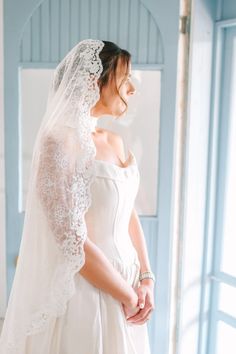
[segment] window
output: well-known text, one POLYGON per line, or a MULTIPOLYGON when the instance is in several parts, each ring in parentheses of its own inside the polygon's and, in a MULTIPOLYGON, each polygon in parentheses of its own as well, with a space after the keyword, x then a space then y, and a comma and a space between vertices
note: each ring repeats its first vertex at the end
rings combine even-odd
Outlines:
POLYGON ((216 184, 216 198, 214 224, 213 257, 212 270, 212 274, 211 278, 212 282, 210 298, 210 315, 209 324, 208 347, 207 353, 218 354, 234 354, 236 349, 236 307, 235 303, 236 295, 236 155, 235 157, 236 149, 236 26, 223 29, 220 29, 218 40, 221 44, 221 78, 219 87, 221 88, 218 115, 219 119, 218 138, 218 145, 217 158, 218 162, 216 184))

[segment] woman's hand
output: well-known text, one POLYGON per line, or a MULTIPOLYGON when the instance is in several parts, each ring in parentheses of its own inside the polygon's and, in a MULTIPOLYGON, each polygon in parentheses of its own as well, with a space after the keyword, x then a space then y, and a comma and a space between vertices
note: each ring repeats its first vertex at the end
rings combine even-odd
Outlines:
POLYGON ((138 305, 139 298, 138 297, 136 289, 131 286, 132 291, 132 295, 129 299, 129 301, 127 301, 124 303, 122 303, 123 310, 126 318, 127 319, 130 317, 135 315, 140 309, 138 305))
POLYGON ((131 307, 124 304, 122 304, 123 309, 126 319, 127 319, 133 316, 139 312, 140 311, 140 307, 139 306, 131 307))
POLYGON ((130 316, 128 316, 127 320, 129 323, 138 324, 142 324, 149 320, 152 312, 154 309, 154 284, 152 280, 150 279, 143 279, 140 284, 140 285, 136 290, 138 297, 138 305, 134 314, 130 316))

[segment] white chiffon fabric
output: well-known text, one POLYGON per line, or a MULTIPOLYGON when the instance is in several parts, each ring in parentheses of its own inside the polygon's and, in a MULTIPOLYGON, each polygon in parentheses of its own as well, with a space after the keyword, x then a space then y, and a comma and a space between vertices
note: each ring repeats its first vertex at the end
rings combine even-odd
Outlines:
MULTIPOLYGON (((77 272, 75 276, 76 292, 68 303, 65 314, 58 318, 54 318, 48 325, 46 332, 33 335, 27 338, 24 354, 150 354, 147 324, 137 325, 128 323, 125 317, 121 303, 108 294, 95 287, 77 272)), ((137 253, 132 243, 128 230, 129 220, 139 185, 140 176, 134 152, 130 151, 124 168, 107 161, 95 160, 94 167, 95 178, 91 188, 91 205, 86 215, 86 220, 88 236, 102 251, 127 282, 135 288, 139 286, 139 277, 140 265, 137 253)))

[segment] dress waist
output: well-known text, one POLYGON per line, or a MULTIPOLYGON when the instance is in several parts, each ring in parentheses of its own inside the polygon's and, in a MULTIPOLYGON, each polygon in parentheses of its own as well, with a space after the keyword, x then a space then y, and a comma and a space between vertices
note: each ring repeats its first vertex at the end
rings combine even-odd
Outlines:
POLYGON ((91 240, 101 249, 108 259, 115 259, 127 265, 134 262, 138 260, 137 252, 130 238, 129 234, 118 235, 114 234, 109 234, 111 235, 106 234, 106 236, 98 234, 93 234, 91 240))
POLYGON ((137 287, 139 283, 140 265, 138 258, 135 257, 132 261, 128 262, 124 262, 119 260, 120 259, 109 259, 109 260, 113 266, 129 284, 134 287, 137 287))

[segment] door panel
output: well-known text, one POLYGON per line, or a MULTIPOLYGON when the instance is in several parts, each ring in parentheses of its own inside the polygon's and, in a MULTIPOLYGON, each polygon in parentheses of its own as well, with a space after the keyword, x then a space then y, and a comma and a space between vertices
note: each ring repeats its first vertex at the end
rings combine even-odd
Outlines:
MULTIPOLYGON (((156 183, 157 214, 153 216, 140 216, 147 241, 151 264, 157 278, 156 295, 156 308, 155 313, 148 325, 153 353, 167 354, 168 348, 170 282, 171 256, 171 222, 174 141, 175 121, 177 64, 179 5, 179 0, 122 0, 118 1, 114 0, 99 1, 71 0, 67 2, 60 0, 24 0, 20 2, 16 0, 4 0, 4 37, 5 47, 4 52, 5 72, 4 76, 5 88, 4 96, 5 102, 5 126, 6 220, 6 239, 8 297, 11 288, 15 270, 15 262, 20 243, 23 225, 24 213, 20 211, 21 169, 20 153, 21 147, 21 131, 19 79, 19 68, 54 68, 71 47, 80 40, 86 38, 95 38, 114 41, 123 48, 127 48, 132 54, 134 68, 145 70, 161 70, 160 117, 160 140, 157 136, 158 158, 156 162, 147 149, 143 151, 143 156, 149 160, 151 174, 153 163, 158 165, 158 175, 156 183)), ((143 117, 148 124, 148 117, 143 117)))

